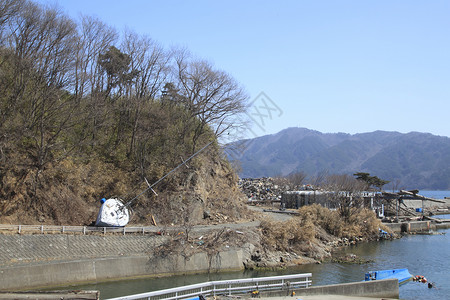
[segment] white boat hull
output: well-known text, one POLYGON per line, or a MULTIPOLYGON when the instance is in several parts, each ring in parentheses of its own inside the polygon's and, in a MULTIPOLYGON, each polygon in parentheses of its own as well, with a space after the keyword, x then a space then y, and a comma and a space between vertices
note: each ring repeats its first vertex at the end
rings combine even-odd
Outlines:
POLYGON ((95 225, 101 227, 122 227, 127 225, 129 221, 129 212, 128 210, 119 199, 114 198, 110 198, 103 203, 100 209, 95 225))

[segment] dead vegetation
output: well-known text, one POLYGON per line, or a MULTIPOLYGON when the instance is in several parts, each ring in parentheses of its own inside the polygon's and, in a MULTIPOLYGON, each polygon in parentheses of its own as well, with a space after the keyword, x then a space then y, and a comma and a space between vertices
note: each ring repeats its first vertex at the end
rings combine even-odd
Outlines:
POLYGON ((331 251, 333 247, 350 244, 362 241, 376 240, 379 236, 379 228, 384 228, 381 223, 370 210, 364 209, 355 210, 351 215, 351 220, 345 222, 339 215, 337 211, 330 210, 317 204, 313 204, 299 209, 299 215, 291 218, 290 220, 282 222, 269 221, 265 220, 261 222, 261 245, 266 252, 282 252, 293 253, 297 255, 313 258, 320 261, 331 257, 331 251))
POLYGON ((20 178, 15 174, 6 173, 2 187, 9 195, 0 200, 0 223, 21 224, 66 225, 88 225, 95 219, 99 206, 100 195, 120 195, 127 192, 131 182, 131 178, 113 166, 93 160, 88 164, 77 162, 67 158, 61 162, 50 165, 39 174, 38 182, 32 172, 25 172, 26 176, 20 178))
POLYGON ((209 260, 209 271, 214 271, 213 261, 220 257, 220 253, 232 249, 241 249, 250 243, 252 239, 254 244, 259 244, 259 239, 254 238, 259 235, 254 228, 247 228, 242 230, 238 230, 222 227, 204 232, 199 232, 195 228, 189 227, 185 227, 182 231, 165 233, 165 242, 155 248, 149 249, 149 253, 156 259, 164 258, 168 258, 176 260, 176 257, 182 257, 187 260, 196 253, 206 253, 209 260))
MULTIPOLYGON (((4 174, 0 194, 0 223, 9 224, 50 225, 88 225, 95 221, 100 205, 99 200, 104 197, 119 197, 125 202, 132 199, 147 187, 137 174, 93 158, 85 162, 77 161, 69 157, 58 163, 52 164, 40 173, 38 184, 32 172, 26 172, 22 175, 11 172, 4 174), (39 188, 32 189, 37 184, 39 188)), ((190 225, 237 222, 247 219, 251 214, 246 208, 236 182, 236 176, 226 162, 221 159, 217 149, 211 149, 195 159, 186 167, 181 168, 155 188, 158 197, 150 191, 137 198, 131 207, 132 217, 130 225, 153 225, 152 216, 158 225, 190 225)))

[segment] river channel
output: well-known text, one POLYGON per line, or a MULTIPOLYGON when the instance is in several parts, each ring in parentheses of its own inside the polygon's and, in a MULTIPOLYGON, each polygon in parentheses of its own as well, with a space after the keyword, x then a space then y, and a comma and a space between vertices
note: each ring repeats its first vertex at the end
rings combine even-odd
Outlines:
MULTIPOLYGON (((299 273, 312 273, 313 285, 320 285, 360 281, 364 280, 364 275, 367 271, 398 268, 408 268, 412 275, 422 275, 435 284, 435 288, 429 289, 427 284, 410 281, 400 285, 400 299, 410 300, 415 299, 449 299, 450 291, 450 229, 438 231, 431 235, 407 235, 397 240, 365 243, 346 248, 344 252, 356 254, 360 257, 372 261, 364 264, 330 263, 305 265, 280 271, 252 271, 232 272, 216 274, 204 274, 184 276, 175 276, 163 278, 129 280, 88 285, 65 287, 72 289, 99 290, 102 299, 128 295, 214 280, 233 279, 242 278, 272 276, 299 273)), ((450 218, 450 215, 444 215, 440 218, 450 218)))

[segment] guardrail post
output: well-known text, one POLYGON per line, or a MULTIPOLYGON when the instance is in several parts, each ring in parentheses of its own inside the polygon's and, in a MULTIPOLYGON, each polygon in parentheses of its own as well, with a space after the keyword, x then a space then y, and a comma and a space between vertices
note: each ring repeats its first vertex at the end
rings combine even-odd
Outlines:
POLYGON ((62 233, 66 232, 65 231, 65 226, 62 226, 62 233))
POLYGON ((21 225, 18 225, 18 232, 20 235, 21 231, 21 225))
POLYGON ((142 229, 142 234, 145 235, 145 230, 143 226, 142 229))
POLYGON ((125 235, 125 225, 123 228, 123 235, 125 235))
POLYGON ((103 234, 106 234, 106 227, 103 227, 103 234))
POLYGON ((41 234, 45 233, 44 232, 44 227, 45 226, 41 225, 41 234))
POLYGON ((86 233, 86 226, 83 226, 83 235, 87 234, 86 233))

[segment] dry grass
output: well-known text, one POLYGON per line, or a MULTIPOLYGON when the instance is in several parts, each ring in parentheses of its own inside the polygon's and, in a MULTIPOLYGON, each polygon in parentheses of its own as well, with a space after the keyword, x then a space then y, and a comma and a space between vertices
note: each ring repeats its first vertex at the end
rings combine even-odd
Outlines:
POLYGON ((349 219, 347 222, 341 217, 337 211, 332 211, 317 204, 303 207, 299 210, 300 214, 300 218, 307 219, 311 219, 314 224, 324 229, 328 233, 340 238, 343 237, 348 238, 357 237, 367 239, 372 239, 378 237, 379 228, 383 227, 380 220, 376 218, 376 216, 371 210, 364 208, 356 209, 358 208, 353 208, 349 219))
MULTIPOLYGON (((17 167, 12 169, 1 177, 0 194, 0 223, 62 225, 87 225, 96 220, 101 198, 119 197, 126 203, 148 187, 137 172, 130 171, 97 158, 93 155, 89 159, 77 161, 70 157, 57 163, 49 164, 37 177, 35 171, 17 167)), ((187 167, 183 166, 155 187, 158 197, 149 191, 135 199, 130 207, 133 211, 130 224, 147 225, 152 224, 152 215, 159 225, 188 225, 237 222, 248 218, 250 214, 246 208, 237 185, 237 177, 227 163, 221 160, 216 148, 211 147, 189 162, 187 167)), ((151 183, 157 181, 148 177, 151 183)))
POLYGON ((17 182, 5 180, 3 186, 3 190, 14 189, 13 193, 0 202, 0 223, 61 225, 87 225, 94 221, 100 205, 99 199, 116 195, 123 195, 130 192, 128 187, 132 186, 130 176, 124 172, 110 165, 92 160, 87 164, 81 163, 76 163, 70 159, 66 159, 56 164, 50 165, 37 176, 34 171, 25 171, 25 175, 20 177, 16 176, 10 178, 15 178, 17 182))
POLYGON ((306 252, 321 240, 327 240, 326 234, 339 238, 346 238, 352 240, 360 239, 371 240, 378 238, 379 228, 383 228, 381 223, 372 211, 365 209, 354 210, 349 221, 345 222, 339 215, 337 211, 332 211, 317 204, 303 207, 299 210, 300 215, 284 222, 262 221, 261 225, 262 231, 262 243, 265 248, 270 251, 283 251, 306 252))
POLYGON ((295 218, 284 222, 277 222, 265 220, 261 222, 262 234, 262 243, 263 247, 270 251, 302 251, 301 247, 306 243, 314 240, 315 236, 315 225, 309 220, 304 221, 300 218, 295 218))

